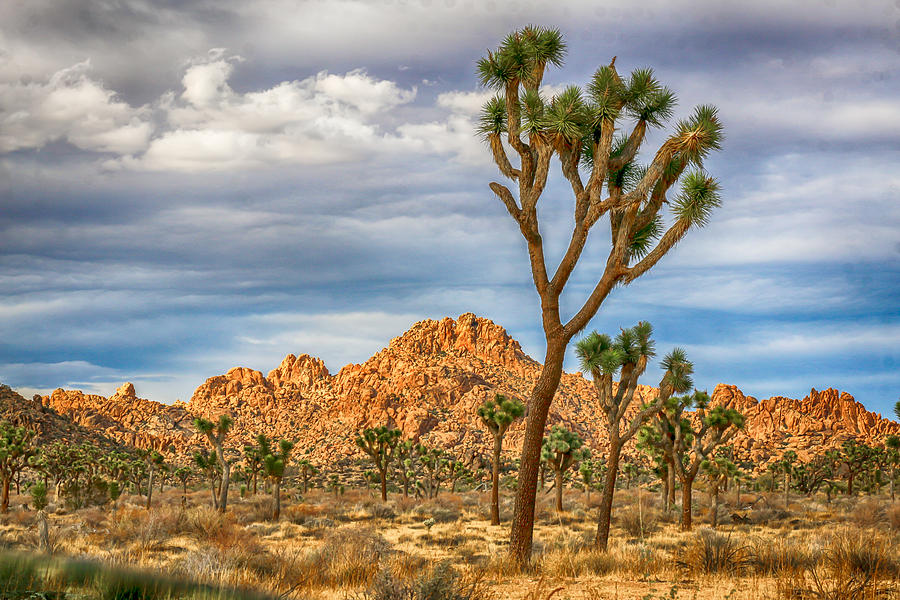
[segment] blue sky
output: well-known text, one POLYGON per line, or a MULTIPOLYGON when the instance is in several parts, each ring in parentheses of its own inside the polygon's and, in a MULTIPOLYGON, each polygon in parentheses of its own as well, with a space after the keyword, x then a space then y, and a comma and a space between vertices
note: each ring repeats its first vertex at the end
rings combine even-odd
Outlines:
MULTIPOLYGON (((37 0, 0 4, 0 380, 26 393, 64 387, 109 394, 123 381, 134 381, 139 395, 166 402, 188 398, 203 380, 239 364, 268 372, 287 352, 319 355, 333 372, 349 362, 362 362, 417 320, 474 312, 502 324, 538 360, 543 354, 538 308, 521 235, 486 184, 499 178, 472 125, 487 93, 476 86, 474 63, 509 31, 532 22, 560 28, 570 45, 566 65, 547 74, 547 93, 571 83, 583 83, 615 54, 620 72, 648 66, 679 95, 678 117, 702 102, 717 104, 725 126, 726 144, 705 166, 722 184, 724 202, 707 228, 693 232, 649 274, 612 294, 590 326, 609 333, 644 319, 655 325, 658 349, 684 346, 695 363, 700 387, 731 382, 753 396, 804 397, 812 387, 847 390, 870 409, 888 414, 900 393, 900 11, 895 2, 644 2, 639 8, 604 2, 505 3, 455 0, 359 2, 187 2, 37 0)), ((556 168, 540 206, 550 263, 559 258, 571 217, 571 200, 556 168)), ((565 310, 577 310, 605 260, 604 233, 597 231, 563 299, 565 310)), ((659 131, 645 145, 645 158, 664 137, 659 131)))

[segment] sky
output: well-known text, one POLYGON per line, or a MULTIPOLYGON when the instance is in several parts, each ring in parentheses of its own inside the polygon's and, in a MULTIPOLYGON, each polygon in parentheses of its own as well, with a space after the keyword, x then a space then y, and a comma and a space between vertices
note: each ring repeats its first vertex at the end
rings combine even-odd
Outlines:
MULTIPOLYGON (((508 32, 531 23, 559 28, 568 43, 567 61, 544 78, 547 97, 569 84, 582 85, 615 55, 620 73, 647 66, 678 95, 677 117, 686 117, 697 104, 716 104, 726 131, 723 146, 704 166, 721 184, 723 202, 706 228, 693 231, 646 276, 612 293, 588 328, 613 333, 642 319, 653 323, 659 354, 681 345, 695 363, 698 388, 734 383, 749 395, 803 398, 811 389, 838 388, 887 416, 900 393, 900 1, 620 2, 502 2, 498 0, 263 1, 205 0, 7 0, 0 7, 0 380, 27 395, 60 387, 110 395, 123 381, 134 381, 139 396, 166 402, 188 399, 204 380, 240 365, 268 372, 288 353, 319 355, 333 373, 348 363, 362 362, 418 320, 474 312, 503 326, 539 361, 544 352, 539 310, 521 234, 487 183, 502 180, 474 129, 479 109, 491 93, 478 86, 474 64, 508 32)), ((551 265, 560 258, 571 227, 572 199, 556 165, 540 204, 541 227, 551 265)), ((609 238, 599 225, 561 302, 566 316, 577 310, 602 271, 609 238)), ((648 161, 667 133, 665 128, 651 134, 640 157, 648 161)), ((654 362, 644 382, 656 384, 661 372, 654 362)), ((571 350, 565 368, 578 370, 571 350)))

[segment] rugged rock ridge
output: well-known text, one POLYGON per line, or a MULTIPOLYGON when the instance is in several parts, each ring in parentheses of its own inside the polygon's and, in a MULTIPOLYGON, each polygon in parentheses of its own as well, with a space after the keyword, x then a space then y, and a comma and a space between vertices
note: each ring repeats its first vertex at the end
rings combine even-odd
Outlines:
POLYGON ((60 441, 74 444, 86 441, 100 447, 113 447, 117 445, 114 441, 93 428, 85 427, 57 413, 50 407, 46 406, 43 398, 39 396, 29 400, 16 393, 8 386, 0 384, 0 420, 6 420, 17 426, 24 426, 37 432, 37 442, 42 445, 60 441))
POLYGON ((802 401, 778 396, 762 400, 744 394, 736 386, 720 384, 714 389, 712 402, 739 409, 746 417, 745 432, 736 437, 735 446, 752 462, 757 463, 778 457, 787 450, 794 450, 802 461, 824 448, 837 448, 845 441, 852 438, 868 444, 881 444, 887 435, 900 435, 900 424, 868 411, 848 393, 831 388, 821 391, 813 389, 802 401))
MULTIPOLYGON (((475 463, 487 455, 491 440, 475 415, 477 406, 498 392, 526 401, 542 366, 523 352, 518 342, 494 322, 466 312, 457 319, 422 320, 363 363, 348 365, 332 376, 322 360, 306 354, 288 356, 268 374, 241 366, 209 379, 197 388, 189 402, 169 406, 136 397, 133 385, 125 384, 111 398, 57 390, 43 402, 81 425, 102 431, 109 437, 131 445, 161 449, 171 447, 182 457, 204 442, 193 433, 191 422, 196 415, 211 419, 227 413, 236 420, 231 442, 236 450, 259 434, 295 440, 299 451, 325 464, 357 453, 353 440, 359 428, 387 424, 400 428, 404 436, 447 448, 475 463)), ((747 430, 734 441, 742 458, 759 466, 790 448, 803 458, 821 446, 837 446, 849 437, 876 444, 889 434, 900 434, 900 425, 869 412, 851 396, 831 389, 812 393, 802 401, 778 397, 760 401, 744 394, 736 386, 717 385, 712 401, 738 408, 747 416, 747 430)), ((581 375, 564 373, 549 416, 549 424, 561 423, 581 434, 593 448, 602 449, 606 441, 605 425, 595 405, 592 383, 581 375)), ((518 455, 524 431, 521 421, 510 429, 504 445, 510 455, 518 455)), ((652 387, 641 386, 639 392, 646 399, 656 392, 652 387)))
POLYGON ((185 451, 199 442, 199 438, 195 438, 191 425, 193 416, 181 407, 168 405, 137 397, 132 383, 125 383, 110 397, 86 394, 80 391, 55 390, 44 402, 46 406, 77 424, 94 431, 100 432, 109 438, 126 445, 147 449, 185 451))

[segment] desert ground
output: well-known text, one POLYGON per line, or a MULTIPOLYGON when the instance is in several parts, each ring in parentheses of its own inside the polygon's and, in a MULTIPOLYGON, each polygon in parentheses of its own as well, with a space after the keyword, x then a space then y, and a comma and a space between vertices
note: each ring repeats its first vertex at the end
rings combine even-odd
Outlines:
MULTIPOLYGON (((115 504, 70 511, 51 502, 48 509, 50 551, 55 559, 91 559, 107 567, 128 569, 213 585, 216 597, 256 595, 303 599, 378 599, 401 598, 439 600, 518 599, 721 599, 740 600, 813 598, 834 600, 895 597, 900 589, 900 506, 887 496, 790 497, 787 507, 780 493, 724 493, 720 500, 718 529, 711 529, 708 497, 698 489, 695 501, 695 526, 692 532, 680 532, 677 511, 662 513, 658 494, 644 488, 618 491, 609 553, 592 551, 596 492, 588 503, 583 491, 566 490, 564 513, 555 512, 552 494, 541 493, 537 509, 534 560, 527 570, 512 569, 505 559, 509 525, 491 526, 488 492, 443 493, 433 500, 417 500, 394 493, 383 503, 374 491, 348 488, 342 495, 315 488, 305 495, 288 489, 280 521, 271 521, 271 495, 235 495, 224 516, 212 508, 208 490, 191 490, 182 502, 182 490, 173 487, 155 496, 149 511, 142 496, 123 496, 115 504)), ((27 507, 28 497, 12 495, 10 512, 2 517, 0 541, 7 552, 3 569, 24 572, 14 558, 38 549, 37 514, 27 507)), ((84 580, 48 576, 40 567, 27 584, 8 574, 4 597, 19 597, 23 587, 42 586, 45 597, 85 597, 84 580)), ((107 588, 100 597, 146 597, 150 595, 107 588)), ((512 512, 510 493, 503 496, 501 515, 507 522, 512 512)))

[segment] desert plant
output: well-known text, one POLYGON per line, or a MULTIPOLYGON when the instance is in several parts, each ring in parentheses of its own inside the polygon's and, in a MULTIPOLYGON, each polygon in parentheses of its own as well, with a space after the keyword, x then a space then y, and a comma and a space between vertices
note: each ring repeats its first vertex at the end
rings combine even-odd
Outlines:
POLYGON ((737 473, 737 468, 731 460, 724 456, 717 456, 701 461, 701 467, 706 475, 709 483, 712 501, 710 509, 711 513, 711 524, 714 530, 718 525, 718 516, 719 494, 720 488, 731 478, 735 477, 737 473))
POLYGON ((676 97, 646 69, 635 70, 623 81, 616 69, 614 60, 598 69, 584 91, 573 85, 547 102, 540 93, 546 67, 562 64, 566 46, 559 31, 529 26, 508 35, 499 47, 478 62, 480 83, 496 90, 499 94, 484 105, 480 128, 501 174, 518 184, 518 200, 507 186, 494 182, 489 185, 518 225, 528 247, 532 277, 541 302, 546 351, 543 366, 530 396, 509 553, 518 564, 526 562, 531 553, 535 503, 542 442, 549 408, 560 381, 566 349, 571 339, 589 323, 615 286, 630 283, 651 269, 692 228, 704 225, 719 202, 717 181, 699 169, 706 154, 720 147, 721 129, 714 106, 699 107, 662 145, 646 170, 634 164, 648 127, 663 126, 672 116, 676 97), (554 274, 547 269, 537 209, 554 155, 559 157, 563 173, 575 196, 574 225, 568 246, 554 274), (603 273, 585 302, 566 323, 562 318, 559 300, 587 244, 590 231, 605 216, 610 222, 612 245, 603 273), (636 121, 629 135, 614 141, 615 124, 626 116, 636 121), (675 219, 666 231, 659 213, 664 206, 671 206, 675 219), (671 203, 666 193, 683 178, 682 193, 671 203), (515 152, 517 165, 510 161, 505 143, 515 152), (579 166, 591 172, 584 182, 579 166), (699 170, 687 172, 692 164, 699 170))
POLYGON ((224 449, 224 442, 233 425, 233 420, 228 415, 221 415, 216 423, 203 418, 196 418, 193 423, 198 432, 202 433, 213 447, 217 458, 218 465, 222 472, 220 489, 216 507, 221 512, 226 512, 228 492, 230 480, 230 462, 225 458, 224 449))
POLYGON ((219 508, 219 491, 222 485, 222 468, 215 454, 211 454, 205 449, 194 452, 193 458, 196 465, 205 476, 209 483, 212 496, 213 506, 217 511, 219 508))
POLYGON ((2 497, 0 497, 0 513, 8 512, 9 506, 10 485, 14 478, 29 464, 29 460, 37 453, 37 448, 34 443, 36 433, 32 430, 25 427, 15 426, 8 421, 0 421, 0 486, 2 486, 2 497))
POLYGON ((277 449, 273 448, 267 437, 263 434, 259 434, 257 438, 258 450, 263 459, 265 474, 273 482, 273 495, 274 505, 272 518, 277 521, 280 517, 281 507, 281 486, 285 471, 294 443, 283 439, 279 441, 277 449))
POLYGON ((576 343, 576 352, 583 370, 591 373, 600 408, 605 417, 608 437, 607 465, 602 491, 595 542, 599 550, 605 550, 608 545, 612 505, 622 448, 654 414, 658 413, 674 392, 683 393, 691 388, 693 365, 683 357, 683 352, 678 349, 667 355, 663 362, 665 371, 655 397, 638 411, 623 428, 623 419, 635 396, 640 376, 644 373, 649 359, 655 355, 651 324, 641 322, 629 329, 625 329, 613 340, 607 335, 594 332, 576 343), (613 379, 616 373, 621 374, 617 389, 613 393, 613 379))
POLYGON ((841 449, 841 459, 846 472, 847 482, 847 495, 854 495, 854 484, 856 477, 870 467, 870 462, 874 456, 875 449, 862 442, 851 439, 844 442, 841 449))
POLYGON ((900 464, 900 436, 892 435, 885 438, 885 444, 886 464, 889 471, 890 485, 890 492, 891 500, 895 501, 895 481, 896 473, 900 464))
POLYGON ((710 396, 706 393, 696 390, 692 395, 670 398, 663 410, 657 413, 656 425, 658 430, 657 440, 666 448, 666 452, 674 458, 671 465, 682 485, 682 529, 689 532, 692 527, 692 492, 693 484, 704 460, 708 458, 713 450, 731 440, 744 425, 744 416, 734 409, 718 406, 709 409, 710 396), (692 407, 696 410, 694 421, 684 416, 684 411, 692 407))
POLYGON ((564 483, 564 476, 571 467, 577 466, 580 461, 590 457, 590 450, 584 446, 583 440, 576 432, 572 432, 560 425, 556 425, 551 428, 549 435, 544 439, 542 449, 542 460, 546 462, 555 474, 556 512, 562 512, 563 508, 562 498, 564 483))
POLYGON ((384 426, 375 428, 368 428, 362 431, 355 441, 357 446, 361 448, 371 459, 375 465, 380 477, 382 502, 387 500, 387 472, 394 458, 401 431, 384 426))
POLYGON ((695 573, 740 575, 753 564, 750 548, 730 535, 725 535, 709 530, 699 530, 678 562, 679 566, 695 573))
POLYGON ((312 477, 318 473, 318 469, 307 459, 302 459, 297 462, 298 468, 302 483, 302 493, 307 494, 309 487, 309 482, 312 477))
POLYGON ((511 399, 500 393, 496 393, 493 399, 486 400, 478 409, 478 415, 491 433, 493 438, 492 463, 491 525, 500 525, 499 508, 499 488, 500 466, 503 436, 514 421, 524 414, 524 406, 518 399, 511 399))

